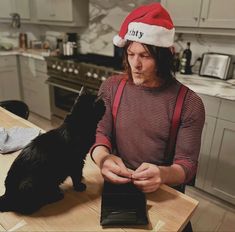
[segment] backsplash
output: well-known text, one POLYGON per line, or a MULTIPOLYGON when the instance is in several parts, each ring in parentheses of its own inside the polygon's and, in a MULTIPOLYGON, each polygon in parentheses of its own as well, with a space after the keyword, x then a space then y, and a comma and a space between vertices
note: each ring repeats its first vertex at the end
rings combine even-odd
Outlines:
MULTIPOLYGON (((0 23, 0 41, 8 41, 14 44, 16 48, 18 45, 18 32, 27 32, 29 38, 43 39, 47 31, 68 32, 77 32, 80 36, 80 44, 81 46, 80 51, 83 53, 94 53, 112 56, 113 54, 113 47, 112 40, 114 35, 117 34, 121 24, 128 13, 139 5, 146 4, 153 2, 152 0, 90 0, 89 11, 90 9, 90 20, 88 28, 78 28, 64 27, 40 25, 31 25, 23 24, 20 29, 11 29, 10 24, 0 23)), ((231 36, 227 36, 183 34, 184 35, 176 35, 176 41, 175 45, 176 51, 187 48, 186 47, 187 40, 191 42, 192 58, 192 63, 204 52, 210 51, 224 53, 235 54, 235 39, 231 36)))
POLYGON ((139 6, 144 4, 148 4, 154 2, 151 0, 135 0, 137 1, 131 0, 90 0, 90 17, 89 28, 87 28, 81 36, 81 52, 86 53, 84 52, 89 52, 113 56, 113 47, 112 40, 114 35, 118 33, 120 26, 127 15, 130 11, 139 6))

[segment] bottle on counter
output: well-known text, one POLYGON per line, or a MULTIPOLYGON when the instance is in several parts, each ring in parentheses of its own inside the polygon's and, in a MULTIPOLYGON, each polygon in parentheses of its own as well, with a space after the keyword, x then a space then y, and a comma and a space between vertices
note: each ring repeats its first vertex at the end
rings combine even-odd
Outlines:
POLYGON ((25 33, 20 33, 19 36, 19 48, 26 49, 27 49, 27 34, 25 33))
POLYGON ((192 74, 191 65, 192 52, 190 48, 190 42, 187 42, 187 48, 184 50, 183 55, 181 59, 180 66, 180 73, 183 74, 192 74))

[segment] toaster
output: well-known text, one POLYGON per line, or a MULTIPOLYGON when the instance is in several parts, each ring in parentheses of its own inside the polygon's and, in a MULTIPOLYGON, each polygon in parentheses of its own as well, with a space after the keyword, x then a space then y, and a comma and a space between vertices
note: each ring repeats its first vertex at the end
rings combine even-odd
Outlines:
POLYGON ((225 80, 233 78, 233 74, 235 61, 235 56, 227 54, 208 52, 210 53, 205 53, 202 55, 202 59, 199 71, 199 75, 201 76, 212 77, 221 79, 225 80))

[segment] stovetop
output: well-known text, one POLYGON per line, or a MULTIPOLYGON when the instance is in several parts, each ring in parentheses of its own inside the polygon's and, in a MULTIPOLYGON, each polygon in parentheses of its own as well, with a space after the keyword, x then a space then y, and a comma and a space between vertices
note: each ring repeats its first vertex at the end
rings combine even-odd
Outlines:
MULTIPOLYGON (((75 63, 80 62, 82 62, 96 65, 105 67, 112 68, 115 70, 122 70, 122 62, 120 57, 114 57, 103 55, 102 55, 90 53, 86 54, 79 54, 75 56, 61 56, 53 57, 52 59, 59 61, 71 61, 75 63)), ((49 59, 51 59, 50 56, 49 59)))
POLYGON ((50 81, 51 82, 62 81, 64 82, 82 85, 95 89, 98 89, 103 81, 104 81, 109 77, 116 74, 118 74, 121 72, 113 68, 115 64, 113 57, 110 57, 92 54, 88 54, 84 55, 80 54, 79 56, 73 57, 46 57, 47 67, 47 71, 50 81))

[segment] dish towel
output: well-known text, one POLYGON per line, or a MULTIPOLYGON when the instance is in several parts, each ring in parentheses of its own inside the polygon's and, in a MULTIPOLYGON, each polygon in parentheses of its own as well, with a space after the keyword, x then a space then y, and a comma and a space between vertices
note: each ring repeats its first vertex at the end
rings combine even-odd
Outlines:
POLYGON ((23 148, 32 140, 40 134, 40 130, 35 128, 30 128, 14 127, 7 129, 0 127, 0 153, 3 154, 13 152, 19 150, 23 148))

